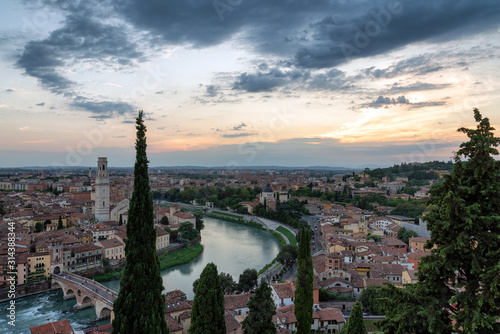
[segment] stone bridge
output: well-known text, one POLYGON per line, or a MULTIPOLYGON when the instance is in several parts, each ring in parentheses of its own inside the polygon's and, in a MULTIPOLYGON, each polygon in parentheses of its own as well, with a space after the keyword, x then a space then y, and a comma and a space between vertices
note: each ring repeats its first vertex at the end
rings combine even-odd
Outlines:
POLYGON ((75 298, 77 302, 73 308, 76 309, 81 309, 94 306, 96 313, 96 318, 101 319, 110 317, 113 321, 113 301, 117 298, 118 294, 110 289, 99 283, 90 279, 74 274, 66 272, 63 272, 59 274, 51 274, 52 283, 52 287, 57 288, 62 288, 65 300, 75 298))

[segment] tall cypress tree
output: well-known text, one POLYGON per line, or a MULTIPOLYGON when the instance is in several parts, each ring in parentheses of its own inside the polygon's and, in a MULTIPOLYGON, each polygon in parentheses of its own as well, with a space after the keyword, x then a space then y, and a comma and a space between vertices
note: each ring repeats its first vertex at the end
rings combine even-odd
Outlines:
POLYGON ((276 327, 273 321, 273 317, 276 313, 276 308, 271 296, 272 292, 271 288, 263 278, 260 284, 256 290, 255 295, 251 297, 248 303, 249 313, 242 323, 244 334, 276 334, 276 327))
POLYGON ((226 334, 225 318, 224 295, 220 278, 217 271, 217 266, 213 263, 208 263, 201 273, 199 281, 197 285, 191 313, 191 319, 190 334, 226 334))
POLYGON ((120 214, 119 219, 119 226, 122 226, 123 225, 123 221, 122 214, 120 214))
POLYGON ((58 230, 65 228, 63 226, 61 214, 58 219, 57 231, 58 230))
POLYGON ((298 268, 295 295, 295 315, 297 319, 297 334, 309 334, 311 330, 313 307, 313 268, 310 244, 310 231, 307 227, 301 229, 298 253, 298 268))
POLYGON ((364 322, 363 317, 362 307, 360 302, 357 300, 354 306, 351 311, 349 319, 346 325, 343 329, 341 333, 344 334, 366 334, 366 330, 364 322))
POLYGON ((156 231, 154 227, 154 213, 152 197, 150 190, 148 171, 148 161, 146 151, 146 128, 143 122, 143 111, 141 110, 136 120, 137 137, 136 142, 136 159, 134 169, 134 188, 129 207, 129 218, 127 226, 127 237, 125 244, 126 265, 124 270, 124 274, 120 282, 120 292, 114 303, 115 317, 113 321, 113 334, 123 334, 127 333, 134 334, 142 333, 147 334, 156 333, 169 334, 165 318, 165 300, 161 293, 163 289, 159 260, 156 251, 156 231))

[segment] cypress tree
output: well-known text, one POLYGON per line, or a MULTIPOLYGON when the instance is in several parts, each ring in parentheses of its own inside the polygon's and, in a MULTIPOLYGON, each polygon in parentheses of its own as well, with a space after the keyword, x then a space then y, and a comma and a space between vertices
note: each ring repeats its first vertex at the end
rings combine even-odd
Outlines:
POLYGON ((363 315, 361 304, 358 300, 356 302, 352 310, 348 321, 345 327, 344 329, 343 327, 342 333, 349 334, 366 334, 366 329, 364 324, 363 315))
POLYGON ((474 117, 477 124, 475 129, 461 128, 457 130, 467 135, 469 140, 461 144, 455 155, 455 162, 451 174, 443 176, 443 181, 431 187, 429 204, 436 205, 425 218, 432 237, 426 248, 433 248, 430 255, 423 257, 418 267, 419 282, 402 289, 388 287, 389 297, 385 308, 387 318, 380 321, 379 328, 387 333, 402 332, 400 328, 405 328, 405 332, 420 333, 500 333, 500 255, 500 162, 493 157, 499 153, 496 148, 500 143, 500 137, 495 137, 488 118, 483 118, 478 109, 474 109, 474 117))
POLYGON ((313 307, 313 268, 310 244, 310 231, 307 227, 301 229, 298 253, 298 268, 295 295, 295 315, 297 319, 297 334, 309 334, 311 330, 313 307))
POLYGON ((224 295, 220 278, 217 271, 217 266, 213 263, 208 263, 201 273, 196 289, 195 295, 191 312, 191 321, 190 334, 226 334, 225 318, 224 295))
POLYGON ((57 230, 59 230, 65 228, 63 227, 62 218, 60 214, 58 221, 57 230))
POLYGON ((251 297, 248 303, 249 313, 242 323, 244 334, 276 334, 276 327, 273 322, 273 317, 276 313, 276 308, 271 295, 272 293, 271 288, 263 278, 261 283, 255 291, 255 295, 251 297))
POLYGON ((122 226, 123 225, 123 221, 122 214, 120 214, 119 219, 119 226, 122 226))
POLYGON ((115 318, 112 323, 113 327, 113 333, 118 334, 130 333, 135 334, 142 333, 146 334, 157 333, 165 334, 169 333, 165 318, 165 301, 161 292, 163 288, 159 262, 156 250, 156 231, 154 227, 154 213, 152 197, 150 190, 148 171, 148 161, 146 151, 146 128, 143 122, 143 111, 141 110, 136 120, 137 137, 136 142, 136 159, 134 169, 134 188, 129 207, 129 220, 127 226, 127 237, 125 244, 126 265, 124 270, 124 274, 120 282, 120 292, 114 303, 115 318))

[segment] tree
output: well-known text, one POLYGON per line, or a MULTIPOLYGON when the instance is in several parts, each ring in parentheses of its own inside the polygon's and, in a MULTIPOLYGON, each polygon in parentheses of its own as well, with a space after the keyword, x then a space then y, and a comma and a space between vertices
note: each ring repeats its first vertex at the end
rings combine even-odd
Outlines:
POLYGON ((300 240, 298 248, 298 268, 295 295, 295 315, 297 319, 297 333, 310 333, 313 311, 313 269, 310 244, 310 230, 306 228, 301 228, 300 240))
POLYGON ((191 313, 191 321, 190 334, 226 334, 225 318, 224 295, 221 285, 220 278, 217 272, 217 266, 213 263, 208 263, 203 270, 201 274, 197 285, 191 313))
MULTIPOLYGON (((236 284, 231 275, 227 273, 221 272, 219 275, 221 283, 222 291, 223 289, 224 294, 229 294, 233 293, 236 289, 237 284, 236 284)), ((196 279, 193 283, 193 292, 196 293, 196 289, 200 279, 196 279)))
POLYGON ((62 222, 62 218, 60 214, 58 220, 57 230, 63 229, 64 227, 62 222))
POLYGON ((156 231, 154 227, 154 211, 152 197, 150 190, 148 171, 148 161, 146 151, 146 128, 143 122, 143 111, 141 110, 136 120, 137 137, 136 142, 136 157, 134 169, 134 187, 128 211, 129 216, 127 226, 127 237, 125 244, 126 263, 123 276, 120 282, 120 291, 118 297, 114 302, 115 317, 112 323, 114 334, 135 333, 169 333, 165 317, 165 300, 161 293, 163 289, 159 260, 156 251, 156 231))
POLYGON ((178 229, 179 236, 183 239, 186 240, 192 240, 198 237, 199 233, 195 228, 194 230, 194 225, 190 222, 183 222, 178 229))
POLYGON ((383 304, 381 300, 383 297, 382 286, 375 285, 371 285, 363 290, 360 300, 362 304, 363 308, 364 308, 369 312, 374 315, 384 315, 384 311, 383 304))
POLYGON ((223 291, 225 294, 229 294, 233 293, 236 289, 237 284, 236 283, 233 279, 233 277, 228 273, 221 272, 219 275, 220 276, 221 284, 223 291))
POLYGON ((165 225, 169 225, 169 220, 167 216, 163 216, 160 221, 160 224, 165 225))
POLYGON ((271 296, 271 288, 263 278, 260 284, 255 291, 255 295, 250 298, 248 304, 249 312, 247 316, 243 321, 242 325, 244 334, 276 334, 276 327, 273 322, 273 317, 276 313, 276 308, 271 296))
POLYGON ((361 303, 357 300, 351 311, 349 319, 342 332, 346 334, 366 334, 366 329, 364 324, 362 308, 361 303))
MULTIPOLYGON (((423 257, 419 265, 419 281, 412 290, 402 291, 409 295, 404 301, 417 311, 424 315, 425 326, 431 332, 452 333, 500 333, 500 262, 500 162, 492 157, 499 154, 496 148, 500 143, 500 138, 494 136, 488 118, 483 118, 478 109, 474 109, 474 117, 477 124, 475 129, 461 128, 457 130, 467 135, 469 140, 461 144, 455 155, 455 162, 451 174, 443 176, 443 181, 431 187, 429 203, 436 206, 426 215, 427 225, 431 233, 431 240, 426 244, 429 249, 435 244, 437 248, 431 250, 431 255, 423 257), (426 298, 425 303, 432 303, 441 317, 437 318, 428 312, 424 313, 426 305, 422 303, 422 298, 426 298)), ((391 331, 399 327, 404 319, 395 315, 382 324, 391 331)), ((393 309, 402 309, 402 303, 391 305, 393 309)), ((416 326, 409 331, 417 332, 421 329, 416 326)))
POLYGON ((248 268, 243 271, 243 272, 239 277, 238 289, 242 291, 249 291, 251 290, 257 285, 258 273, 256 269, 252 269, 248 268))
POLYGON ((123 219, 122 214, 120 214, 119 219, 119 226, 122 226, 123 224, 123 219))
POLYGON ((195 215, 196 218, 195 223, 195 228, 199 231, 200 231, 204 228, 204 224, 203 215, 199 213, 198 213, 196 214, 195 215))
POLYGON ((43 223, 41 222, 37 222, 35 226, 35 232, 42 232, 44 227, 43 223))
POLYGON ((297 259, 298 253, 298 247, 295 245, 289 245, 291 244, 283 246, 283 247, 278 254, 276 258, 277 261, 283 264, 288 264, 292 262, 296 259, 297 259))
POLYGON ((406 243, 407 244, 409 243, 409 239, 413 237, 418 237, 418 235, 415 231, 409 230, 403 227, 404 228, 399 229, 397 233, 397 238, 406 243))

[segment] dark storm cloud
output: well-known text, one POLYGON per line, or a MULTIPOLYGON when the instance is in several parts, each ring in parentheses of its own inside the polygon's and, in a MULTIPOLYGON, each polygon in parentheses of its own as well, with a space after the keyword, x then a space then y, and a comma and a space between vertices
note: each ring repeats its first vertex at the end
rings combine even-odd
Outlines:
POLYGON ((52 32, 48 38, 40 41, 32 41, 27 44, 16 64, 20 68, 24 69, 25 73, 38 79, 43 87, 57 94, 71 93, 70 89, 74 87, 76 83, 59 74, 59 69, 65 66, 69 66, 81 63, 87 63, 101 62, 113 68, 128 67, 133 65, 135 61, 144 60, 144 54, 137 50, 138 46, 127 34, 125 27, 106 24, 88 16, 75 14, 67 16, 63 27, 52 32))
POLYGON ((40 102, 42 103, 37 103, 36 106, 45 106, 45 102, 40 102))
POLYGON ((379 1, 356 3, 359 8, 358 14, 350 17, 340 16, 328 16, 310 24, 313 34, 314 45, 305 45, 294 55, 297 66, 312 68, 320 68, 336 66, 351 59, 381 54, 415 42, 424 41, 445 41, 452 40, 496 27, 500 16, 500 3, 494 0, 484 1, 475 1, 431 0, 411 1, 379 1))
POLYGON ((131 114, 135 112, 135 108, 131 105, 127 103, 122 102, 102 101, 97 101, 93 100, 83 97, 79 96, 72 102, 69 104, 73 107, 90 112, 93 114, 92 118, 111 118, 117 115, 127 115, 131 114))

